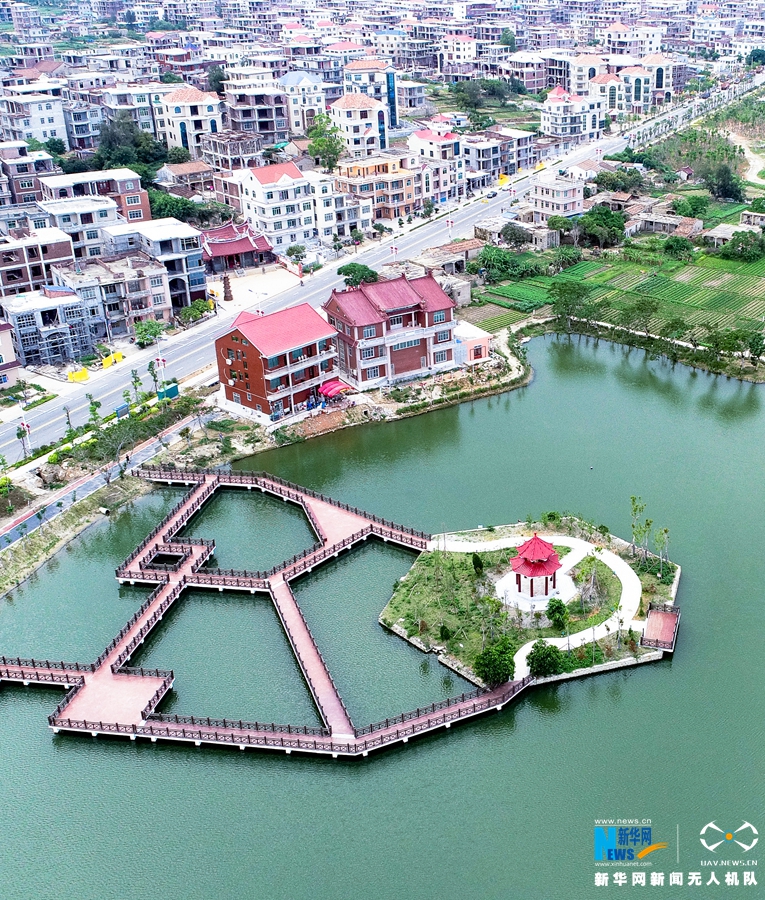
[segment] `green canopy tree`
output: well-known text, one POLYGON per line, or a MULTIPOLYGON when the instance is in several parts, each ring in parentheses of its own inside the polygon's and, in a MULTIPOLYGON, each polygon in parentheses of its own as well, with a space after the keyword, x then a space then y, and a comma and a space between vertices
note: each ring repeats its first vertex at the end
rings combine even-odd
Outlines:
POLYGON ((564 668, 564 661, 563 654, 557 646, 548 643, 541 638, 533 644, 527 658, 530 674, 534 677, 545 677, 560 674, 564 668))
POLYGON ((560 319, 565 319, 567 332, 571 330, 571 319, 580 316, 584 305, 590 293, 590 288, 586 285, 569 279, 559 279, 554 281, 548 291, 551 298, 553 313, 560 319))
POLYGON ((507 224, 501 229, 500 236, 505 243, 514 250, 518 250, 531 241, 531 234, 519 225, 511 222, 507 224))
POLYGON ((504 636, 494 643, 483 649, 476 657, 473 668, 476 675, 489 686, 493 687, 503 684, 513 678, 515 669, 514 658, 514 647, 508 637, 504 636))
POLYGON ((135 337, 137 345, 142 348, 150 345, 154 343, 164 331, 164 325, 154 320, 146 320, 148 321, 136 322, 134 326, 135 337))
POLYGON ((221 95, 224 94, 226 77, 224 70, 219 65, 213 65, 208 71, 208 75, 207 79, 208 83, 208 89, 221 95))
POLYGON ((183 78, 176 74, 171 72, 164 72, 160 77, 160 81, 163 83, 184 83, 183 78))
POLYGON ((191 160, 191 155, 188 149, 184 147, 173 147, 168 150, 167 162, 171 164, 182 164, 191 160))
POLYGON ((568 611, 563 601, 558 597, 553 597, 548 601, 546 611, 546 616, 555 628, 562 630, 565 628, 568 617, 568 611))
POLYGON ((336 270, 344 279, 346 286, 355 287, 362 283, 372 283, 377 282, 379 277, 377 272, 365 265, 356 263, 349 263, 340 267, 336 270))
POLYGON ((516 38, 514 33, 510 29, 506 28, 502 31, 499 42, 502 46, 508 46, 512 52, 516 52, 516 38))
POLYGON ((326 171, 331 173, 346 148, 345 141, 340 128, 334 125, 329 115, 319 114, 315 117, 313 127, 309 130, 308 135, 309 140, 308 151, 311 156, 319 158, 326 171))

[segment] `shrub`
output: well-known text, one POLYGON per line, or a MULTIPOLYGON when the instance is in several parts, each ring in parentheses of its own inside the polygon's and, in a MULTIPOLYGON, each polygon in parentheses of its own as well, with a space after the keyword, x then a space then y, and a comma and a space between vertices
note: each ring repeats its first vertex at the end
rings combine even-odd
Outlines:
POLYGON ((564 661, 562 652, 554 645, 546 643, 543 639, 539 639, 534 644, 527 658, 530 674, 535 677, 544 677, 559 674, 564 670, 564 661))
POLYGON ((479 577, 483 575, 484 568, 482 559, 478 553, 474 552, 472 555, 472 562, 475 573, 479 577))
POLYGON ((498 641, 488 646, 477 655, 473 668, 476 675, 488 685, 495 686, 506 682, 514 677, 514 648, 508 637, 503 637, 498 641))
POLYGON ((547 617, 554 627, 560 630, 565 628, 567 616, 567 608, 561 599, 557 597, 553 597, 548 601, 546 612, 547 617))

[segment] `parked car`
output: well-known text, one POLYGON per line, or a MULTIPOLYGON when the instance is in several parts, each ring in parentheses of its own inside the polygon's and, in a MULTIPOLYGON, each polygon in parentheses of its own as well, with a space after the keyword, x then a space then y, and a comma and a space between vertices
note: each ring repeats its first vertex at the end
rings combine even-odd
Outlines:
POLYGON ((497 197, 498 195, 496 191, 491 191, 486 194, 488 199, 491 199, 497 197))

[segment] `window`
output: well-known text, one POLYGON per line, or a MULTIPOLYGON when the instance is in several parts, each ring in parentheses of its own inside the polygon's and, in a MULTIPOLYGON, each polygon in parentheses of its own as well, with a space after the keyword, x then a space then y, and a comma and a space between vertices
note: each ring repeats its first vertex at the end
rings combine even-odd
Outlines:
POLYGON ((129 210, 128 216, 130 220, 135 220, 142 219, 143 215, 141 210, 129 210))
POLYGON ((367 339, 372 338, 376 336, 376 327, 373 325, 369 326, 365 326, 363 329, 363 338, 367 339))
POLYGON ((281 207, 273 207, 271 211, 272 216, 277 216, 281 215, 282 212, 281 207))
POLYGON ((434 324, 442 323, 446 321, 446 315, 445 311, 441 310, 434 313, 433 320, 434 324))
POLYGON ((108 210, 100 210, 99 213, 99 218, 108 218, 108 210))
POLYGON ((437 364, 446 362, 448 358, 448 351, 436 351, 434 354, 434 363, 437 364))
POLYGON ((374 379, 378 378, 380 374, 379 366, 370 367, 366 370, 367 380, 374 379))
POLYGON ((84 288, 81 293, 81 297, 84 299, 94 299, 96 296, 96 292, 95 288, 84 288))
POLYGON ((134 182, 132 181, 127 181, 125 184, 125 190, 133 190, 134 188, 134 182))
POLYGON ((93 240, 98 239, 99 235, 98 230, 92 229, 86 231, 85 235, 87 240, 93 240))
POLYGON ((93 257, 101 255, 101 248, 97 246, 96 246, 89 248, 89 257, 93 257))
POLYGON ((19 182, 19 187, 22 189, 32 189, 34 186, 34 180, 25 180, 19 182))
POLYGON ((376 354, 376 350, 375 346, 370 348, 363 348, 361 352, 361 357, 363 360, 375 358, 376 354))
POLYGON ((268 200, 272 200, 274 195, 272 191, 270 191, 266 193, 266 199, 268 200))
POLYGON ((139 195, 131 195, 126 198, 126 203, 128 206, 133 205, 140 205, 141 199, 139 195))
POLYGON ((161 276, 154 276, 150 278, 150 287, 158 287, 162 286, 163 280, 161 276))
POLYGON ((71 223, 72 219, 72 215, 65 215, 61 217, 61 220, 62 224, 66 224, 71 223))
POLYGON ((392 316, 389 320, 391 328, 401 327, 403 324, 403 316, 399 315, 400 316, 392 316))
POLYGON ((238 392, 233 392, 232 397, 234 403, 241 404, 241 396, 238 392))
POLYGON ((156 294, 152 296, 152 305, 157 306, 161 305, 165 302, 165 298, 163 294, 156 294))
POLYGON ((47 227, 47 221, 44 219, 37 219, 33 221, 33 227, 36 229, 41 229, 47 227))
POLYGON ((442 342, 449 341, 451 336, 450 331, 446 330, 444 331, 440 331, 436 333, 436 342, 442 342))
POLYGON ((420 339, 412 339, 407 341, 406 341, 395 344, 391 346, 391 350, 393 351, 405 349, 417 346, 419 346, 421 342, 420 339))

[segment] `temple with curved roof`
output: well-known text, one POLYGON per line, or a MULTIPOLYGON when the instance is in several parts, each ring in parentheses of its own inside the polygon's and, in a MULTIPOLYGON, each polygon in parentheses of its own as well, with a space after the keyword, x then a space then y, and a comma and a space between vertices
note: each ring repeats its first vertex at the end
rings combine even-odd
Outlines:
POLYGON ((561 563, 553 545, 535 534, 518 548, 518 555, 511 560, 511 566, 516 578, 516 588, 519 593, 534 598, 547 599, 556 589, 556 574, 561 567, 561 563))

